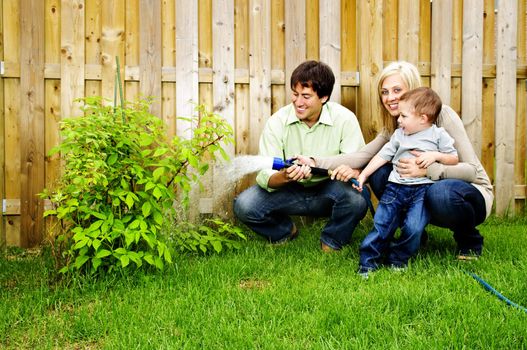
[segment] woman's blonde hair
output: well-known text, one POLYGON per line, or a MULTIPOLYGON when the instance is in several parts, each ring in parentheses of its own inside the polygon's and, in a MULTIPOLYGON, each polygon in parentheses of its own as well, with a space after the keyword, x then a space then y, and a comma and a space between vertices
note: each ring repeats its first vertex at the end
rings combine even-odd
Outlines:
POLYGON ((422 86, 421 78, 416 66, 411 63, 404 61, 395 61, 386 66, 382 71, 378 79, 378 89, 379 101, 383 115, 383 123, 384 131, 391 135, 397 126, 397 119, 390 115, 383 105, 381 92, 383 83, 386 78, 393 75, 398 74, 406 85, 409 91, 422 86))

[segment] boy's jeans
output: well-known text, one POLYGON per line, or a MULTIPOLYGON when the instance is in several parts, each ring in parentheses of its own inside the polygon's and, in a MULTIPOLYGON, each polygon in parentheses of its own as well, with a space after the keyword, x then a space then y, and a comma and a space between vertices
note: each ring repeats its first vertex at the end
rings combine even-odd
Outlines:
POLYGON ((387 264, 399 267, 406 266, 410 258, 416 254, 420 244, 421 235, 429 220, 430 216, 424 205, 425 193, 431 184, 415 185, 403 185, 392 183, 388 183, 380 200, 374 219, 374 228, 365 238, 360 247, 360 253, 359 264, 361 268, 372 270, 377 269, 385 256, 387 264), (401 227, 401 238, 390 244, 398 227, 401 227))

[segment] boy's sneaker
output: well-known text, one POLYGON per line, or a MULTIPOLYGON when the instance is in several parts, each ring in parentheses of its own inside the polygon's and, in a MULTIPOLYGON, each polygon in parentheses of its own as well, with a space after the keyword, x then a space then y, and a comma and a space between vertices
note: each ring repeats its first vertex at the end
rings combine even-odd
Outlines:
POLYGON ((369 277, 369 273, 370 273, 376 270, 375 269, 366 267, 364 266, 359 266, 358 272, 356 273, 364 279, 368 279, 369 277))
POLYGON ((458 254, 457 259, 457 260, 464 261, 471 261, 478 260, 478 259, 481 255, 481 251, 469 249, 461 249, 458 254))
POLYGON ((401 264, 391 264, 390 266, 390 270, 394 272, 403 272, 407 271, 408 267, 407 265, 401 264))

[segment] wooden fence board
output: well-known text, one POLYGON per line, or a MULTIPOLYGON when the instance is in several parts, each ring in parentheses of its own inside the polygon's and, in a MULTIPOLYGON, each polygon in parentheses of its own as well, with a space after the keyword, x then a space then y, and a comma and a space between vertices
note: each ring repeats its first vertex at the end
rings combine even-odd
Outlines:
MULTIPOLYGON (((320 41, 321 39, 319 35, 321 26, 325 26, 330 24, 323 21, 319 16, 320 10, 320 6, 326 6, 328 2, 326 1, 321 1, 319 5, 319 0, 305 0, 305 5, 306 11, 304 20, 306 25, 306 40, 305 45, 306 51, 306 55, 305 59, 314 60, 320 60, 320 41)), ((336 3, 335 1, 330 3, 336 3)))
POLYGON ((295 68, 306 59, 306 29, 305 16, 300 16, 297 14, 306 14, 306 0, 290 0, 285 2, 285 41, 286 45, 285 56, 285 81, 288 86, 289 84, 291 75, 295 68))
POLYGON ((438 93, 441 98, 443 103, 449 105, 451 101, 451 75, 452 53, 452 35, 453 31, 452 26, 452 0, 443 0, 432 2, 432 38, 431 67, 431 87, 438 93))
MULTIPOLYGON (((234 129, 235 125, 234 120, 234 110, 235 106, 234 99, 234 18, 234 0, 219 0, 213 1, 212 12, 213 61, 213 101, 214 111, 222 116, 234 129)), ((224 185, 221 180, 226 178, 222 172, 222 168, 218 167, 214 169, 214 182, 219 181, 219 186, 214 185, 214 212, 223 215, 230 211, 232 200, 232 193, 225 194, 221 185, 224 185)), ((233 145, 225 145, 224 149, 229 156, 233 157, 235 153, 233 145)))
POLYGON ((335 84, 333 92, 331 96, 332 101, 340 103, 341 101, 341 47, 341 8, 339 2, 324 1, 320 7, 320 22, 324 24, 320 28, 320 60, 328 64, 332 69, 335 75, 335 84))
MULTIPOLYGON (((271 0, 271 41, 272 45, 271 62, 272 70, 279 70, 285 73, 285 41, 285 0, 271 0)), ((289 100, 290 85, 284 74, 284 85, 278 84, 271 85, 271 112, 274 113, 289 100)))
MULTIPOLYGON (((175 1, 162 1, 162 36, 162 67, 176 67, 176 8, 175 1)), ((176 86, 174 82, 162 82, 162 93, 161 104, 162 118, 167 126, 169 137, 173 137, 176 133, 176 86)))
POLYGON ((496 55, 497 72, 496 83, 496 98, 495 102, 496 108, 496 156, 497 160, 496 169, 496 212, 500 215, 506 214, 513 215, 514 195, 514 182, 510 179, 514 179, 515 133, 510 131, 511 125, 515 125, 516 121, 516 71, 507 68, 516 66, 517 58, 517 48, 516 44, 517 36, 517 1, 501 1, 498 3, 497 26, 496 55))
POLYGON ((82 103, 74 100, 85 96, 84 78, 85 74, 85 0, 62 0, 61 5, 61 66, 60 77, 61 85, 65 87, 61 91, 61 96, 60 109, 62 118, 81 116, 83 113, 81 109, 82 103))
MULTIPOLYGON (((149 7, 144 13, 140 7, 140 0, 125 0, 125 19, 124 47, 124 57, 120 58, 125 73, 129 67, 137 67, 134 77, 136 79, 128 79, 124 76, 124 98, 128 101, 133 101, 140 97, 149 97, 141 93, 141 84, 148 84, 149 79, 154 79, 149 76, 144 83, 141 74, 145 72, 142 69, 140 56, 142 48, 142 43, 141 38, 144 34, 141 30, 141 23, 143 17, 150 17, 152 14, 149 7)), ((161 39, 158 37, 146 39, 150 42, 154 42, 161 39)), ((159 104, 159 94, 153 102, 159 104)), ((159 24, 160 13, 156 19, 159 24)), ((155 70, 154 66, 148 68, 155 70)), ((158 0, 155 5, 160 5, 158 0)))
MULTIPOLYGON (((5 124, 4 101, 4 85, 3 72, 0 72, 0 201, 3 205, 5 197, 5 124)), ((3 41, 4 33, 3 8, 3 2, 0 2, 0 61, 4 62, 4 39, 3 41)), ((0 219, 0 247, 4 247, 6 240, 5 220, 3 215, 4 211, 2 208, 2 216, 0 219)))
MULTIPOLYGON (((522 81, 517 75, 517 103, 516 110, 517 116, 516 120, 517 122, 515 143, 515 181, 516 187, 523 186, 524 190, 522 200, 516 200, 516 212, 519 213, 525 212, 526 203, 525 202, 525 190, 527 183, 527 79, 524 77, 522 81)), ((518 66, 523 66, 527 64, 527 1, 519 1, 518 4, 517 47, 518 66)))
POLYGON ((20 172, 21 180, 21 237, 20 242, 23 247, 29 247, 38 244, 42 238, 43 221, 42 217, 43 211, 42 201, 38 199, 37 195, 44 187, 44 58, 44 3, 40 0, 20 0, 20 22, 21 46, 20 55, 21 59, 20 92, 21 96, 20 115, 20 126, 21 168, 20 172))
MULTIPOLYGON (((384 0, 382 6, 382 25, 384 29, 383 32, 383 43, 382 47, 383 51, 383 61, 395 61, 399 58, 397 57, 398 49, 398 20, 399 16, 398 11, 398 0, 384 0)), ((363 35, 362 29, 359 24, 360 31, 358 35, 363 35)), ((357 16, 361 16, 359 11, 357 16)))
POLYGON ((364 127, 363 123, 362 131, 367 142, 373 139, 382 127, 382 116, 380 108, 378 104, 378 95, 370 92, 378 90, 375 83, 383 67, 382 52, 382 37, 383 29, 382 22, 378 20, 382 15, 382 0, 358 1, 358 13, 360 13, 359 27, 364 29, 359 35, 359 67, 361 88, 359 91, 359 99, 361 102, 358 107, 358 114, 370 119, 370 122, 364 127))
POLYGON ((249 154, 258 154, 258 141, 266 120, 271 114, 271 36, 270 38, 271 15, 270 0, 252 0, 250 4, 250 49, 249 47, 250 55, 250 101, 249 99, 250 108, 249 113, 251 121, 249 127, 249 154))
POLYGON ((154 98, 150 107, 150 113, 161 118, 161 103, 160 99, 161 95, 161 53, 162 49, 161 40, 161 23, 159 19, 161 16, 161 3, 157 0, 140 0, 139 5, 140 14, 139 19, 140 43, 140 92, 142 96, 154 98))
MULTIPOLYGON (((198 22, 198 5, 197 1, 179 0, 176 3, 176 82, 176 115, 189 118, 194 115, 194 108, 199 99, 198 72, 199 65, 198 58, 198 38, 197 34, 198 22)), ((192 135, 192 126, 190 122, 179 120, 177 122, 177 135, 189 139, 192 135)))
POLYGON ((483 3, 479 0, 465 0, 463 3, 463 11, 464 15, 463 30, 462 81, 462 117, 465 128, 477 155, 481 157, 482 141, 482 82, 483 58, 483 3))
POLYGON ((431 25, 430 27, 431 19, 431 4, 429 0, 420 0, 419 7, 420 20, 419 33, 419 62, 430 62, 431 48, 431 25))
POLYGON ((420 8, 421 7, 415 5, 415 0, 399 0, 398 17, 398 37, 396 41, 398 41, 398 60, 405 60, 414 64, 417 64, 419 60, 419 49, 415 49, 419 47, 420 8))
POLYGON ((125 62, 124 58, 125 18, 125 6, 124 0, 106 0, 101 3, 102 17, 101 45, 102 82, 101 91, 102 96, 113 101, 114 97, 116 83, 116 56, 120 59, 121 77, 124 77, 124 70, 125 62))

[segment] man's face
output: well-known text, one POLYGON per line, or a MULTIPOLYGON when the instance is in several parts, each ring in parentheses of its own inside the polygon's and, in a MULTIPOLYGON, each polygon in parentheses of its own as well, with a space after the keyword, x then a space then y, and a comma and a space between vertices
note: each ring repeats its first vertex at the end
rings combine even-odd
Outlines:
POLYGON ((304 87, 300 84, 297 84, 292 91, 291 100, 294 105, 295 109, 295 113, 298 119, 305 123, 310 127, 314 125, 318 120, 320 116, 323 104, 327 101, 328 97, 319 98, 317 94, 313 90, 311 87, 304 87))

